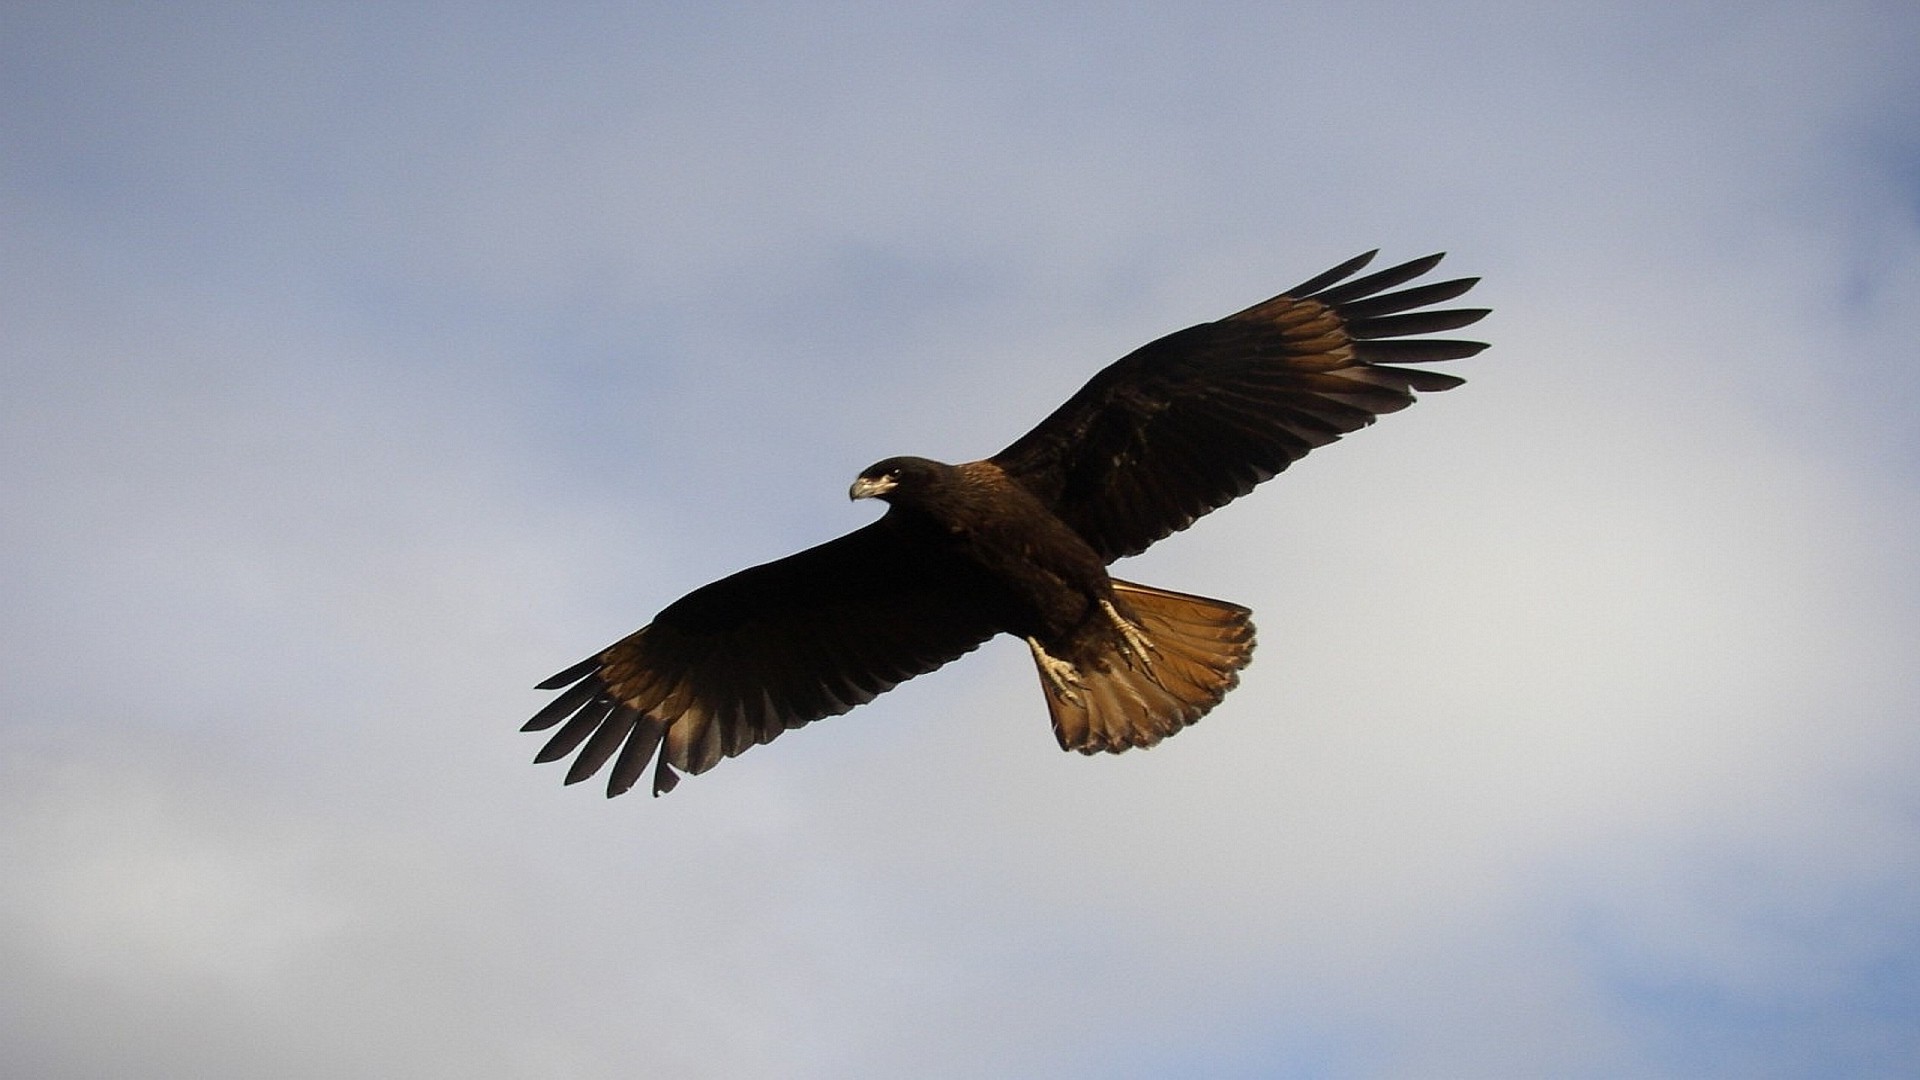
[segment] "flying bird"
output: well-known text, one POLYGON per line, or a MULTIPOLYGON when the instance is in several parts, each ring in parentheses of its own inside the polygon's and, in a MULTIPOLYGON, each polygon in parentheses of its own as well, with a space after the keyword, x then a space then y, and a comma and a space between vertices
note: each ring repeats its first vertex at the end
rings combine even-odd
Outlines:
POLYGON ((917 457, 888 457, 858 474, 849 495, 888 503, 883 517, 840 538, 704 585, 662 609, 651 624, 538 685, 563 692, 525 724, 523 730, 558 729, 535 757, 545 763, 577 752, 565 782, 586 780, 611 761, 608 796, 628 791, 652 764, 654 795, 784 732, 850 710, 907 679, 934 670, 1003 632, 1026 640, 1060 747, 1089 754, 1150 746, 1200 719, 1233 688, 1255 645, 1250 610, 1240 605, 1116 579, 1106 567, 1187 526, 1320 447, 1414 402, 1414 392, 1447 391, 1463 379, 1412 365, 1471 357, 1486 344, 1427 336, 1475 323, 1487 309, 1431 309, 1470 290, 1477 277, 1396 289, 1434 269, 1439 253, 1355 278, 1376 254, 1369 251, 1244 311, 1162 337, 1106 367, 1033 429, 990 458, 954 465, 917 457))

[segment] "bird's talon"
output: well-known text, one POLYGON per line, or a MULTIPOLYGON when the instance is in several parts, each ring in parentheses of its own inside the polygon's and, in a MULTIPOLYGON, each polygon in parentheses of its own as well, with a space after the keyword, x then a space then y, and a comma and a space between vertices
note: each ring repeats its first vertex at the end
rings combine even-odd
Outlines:
POLYGON ((1131 665, 1137 666, 1150 673, 1152 669, 1152 656, 1158 651, 1150 639, 1133 623, 1120 613, 1110 600, 1101 600, 1101 606, 1121 636, 1122 650, 1131 665))
POLYGON ((1028 642, 1037 660, 1039 669, 1053 691, 1064 700, 1073 705, 1081 704, 1079 690, 1083 685, 1076 668, 1072 663, 1051 656, 1036 640, 1029 638, 1028 642))

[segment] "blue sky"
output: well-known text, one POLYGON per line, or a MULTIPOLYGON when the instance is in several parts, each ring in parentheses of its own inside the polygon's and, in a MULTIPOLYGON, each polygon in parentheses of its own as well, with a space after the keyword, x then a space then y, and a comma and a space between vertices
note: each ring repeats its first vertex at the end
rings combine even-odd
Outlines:
POLYGON ((1489 5, 706 6, 8 5, 0 13, 0 275, 0 637, 9 658, 0 693, 0 1061, 34 1076, 1814 1077, 1905 1076, 1920 1055, 1920 609, 1917 409, 1920 391, 1920 16, 1906 3, 1489 5), (1262 646, 1240 689, 1199 727, 1149 752, 1091 761, 1055 749, 1025 648, 1008 640, 651 800, 565 787, 516 726, 545 700, 530 684, 634 628, 687 588, 868 521, 843 491, 865 464, 896 452, 965 460, 1003 447, 1107 361, 1161 333, 1233 311, 1369 247, 1481 276, 1491 351, 1454 367, 1471 381, 1331 448, 1123 568, 1125 575, 1253 606, 1262 646))

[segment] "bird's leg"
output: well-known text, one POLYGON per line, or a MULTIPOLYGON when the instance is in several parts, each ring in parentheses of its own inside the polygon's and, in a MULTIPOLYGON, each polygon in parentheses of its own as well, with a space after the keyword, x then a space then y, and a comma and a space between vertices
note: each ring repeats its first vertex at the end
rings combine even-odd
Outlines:
POLYGON ((1120 635, 1123 652, 1130 666, 1137 666, 1152 677, 1152 656, 1157 650, 1149 638, 1141 631, 1139 627, 1121 613, 1110 600, 1102 599, 1099 604, 1120 635))
POLYGON ((1027 641, 1034 655, 1038 668, 1055 693, 1066 702, 1076 705, 1081 704, 1080 689, 1083 685, 1076 668, 1071 662, 1054 657, 1046 651, 1036 638, 1028 637, 1027 641))

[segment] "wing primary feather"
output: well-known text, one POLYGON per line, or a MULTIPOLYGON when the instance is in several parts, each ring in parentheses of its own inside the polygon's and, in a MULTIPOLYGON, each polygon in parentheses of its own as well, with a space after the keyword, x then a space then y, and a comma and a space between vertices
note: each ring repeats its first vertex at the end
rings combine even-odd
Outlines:
POLYGON ((559 759, 570 753, 597 728, 600 723, 615 706, 610 699, 596 698, 585 706, 568 723, 552 736, 535 757, 535 763, 545 763, 559 759))
POLYGON ((655 797, 671 792, 679 783, 679 776, 669 764, 666 756, 663 752, 657 760, 652 788, 652 792, 655 797))
POLYGON ((1429 271, 1444 258, 1444 253, 1435 253, 1346 282, 1314 294, 1310 298, 1331 306, 1338 307, 1352 300, 1366 297, 1401 284, 1429 271))
POLYGON ((1427 363, 1466 358, 1477 354, 1488 347, 1488 343, 1471 341, 1443 339, 1415 339, 1411 340, 1376 340, 1355 343, 1356 355, 1369 364, 1427 363))
POLYGON ((607 794, 609 798, 622 794, 633 787, 646 770, 660 744, 666 725, 652 716, 642 714, 636 722, 633 730, 622 748, 609 777, 607 794))
POLYGON ((599 668, 602 657, 595 655, 537 684, 535 688, 542 690, 554 690, 573 684, 599 668))
POLYGON ((1489 314, 1490 309, 1470 308, 1419 312, 1367 318, 1350 322, 1347 333, 1357 339, 1372 339, 1439 332, 1456 329, 1475 323, 1489 314))
POLYGON ((1295 297, 1304 297, 1317 292, 1344 279, 1370 263, 1378 254, 1378 249, 1373 249, 1356 256, 1293 287, 1283 291, 1284 295, 1295 297))
POLYGON ((1374 365, 1363 369, 1376 376, 1390 377, 1396 385, 1403 385, 1412 390, 1426 393, 1446 391, 1464 384, 1466 379, 1447 373, 1417 368, 1401 368, 1374 365))
POLYGON ((1349 320, 1362 320, 1409 310, 1454 299, 1464 294, 1480 281, 1479 277, 1468 277, 1419 286, 1391 293, 1350 301, 1341 307, 1342 314, 1349 320))
POLYGON ((597 679, 579 683, 539 710, 520 730, 524 732, 541 731, 553 726, 574 713, 586 702, 602 689, 597 679))
POLYGON ((566 776, 565 783, 572 784, 585 780, 597 772, 623 743, 640 714, 637 710, 627 706, 618 706, 610 711, 575 759, 566 776))

